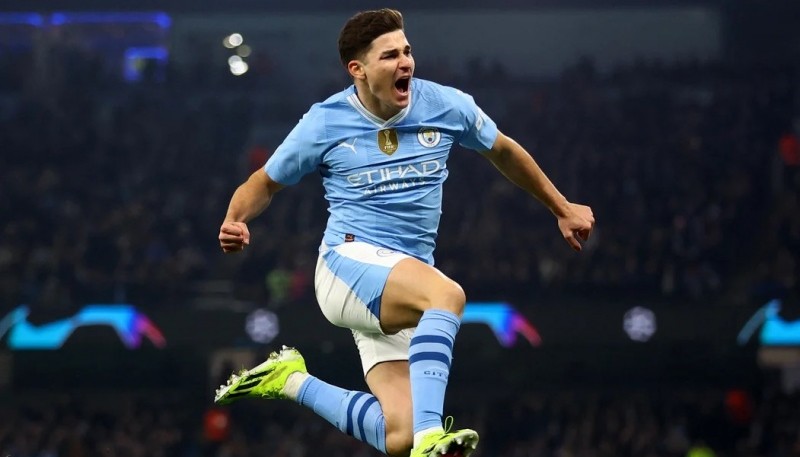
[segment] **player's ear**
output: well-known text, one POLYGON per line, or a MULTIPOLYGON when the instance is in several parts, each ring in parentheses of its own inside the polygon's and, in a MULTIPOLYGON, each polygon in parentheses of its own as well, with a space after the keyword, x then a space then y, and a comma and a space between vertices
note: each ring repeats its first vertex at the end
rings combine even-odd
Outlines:
POLYGON ((356 79, 365 79, 365 74, 364 67, 363 63, 357 60, 351 60, 347 65, 348 71, 351 76, 356 79))

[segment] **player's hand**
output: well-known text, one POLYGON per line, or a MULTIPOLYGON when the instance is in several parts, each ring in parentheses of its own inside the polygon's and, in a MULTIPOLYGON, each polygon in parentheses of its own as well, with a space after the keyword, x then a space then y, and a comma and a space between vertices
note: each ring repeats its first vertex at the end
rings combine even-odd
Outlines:
POLYGON ((589 239, 595 222, 595 219, 592 210, 589 206, 571 203, 568 203, 568 209, 563 216, 558 217, 558 225, 562 235, 565 239, 575 251, 581 251, 582 247, 582 243, 589 239))
POLYGON ((218 238, 222 249, 224 253, 238 252, 243 250, 245 245, 249 245, 250 239, 250 234, 247 225, 243 222, 224 222, 221 227, 218 238))

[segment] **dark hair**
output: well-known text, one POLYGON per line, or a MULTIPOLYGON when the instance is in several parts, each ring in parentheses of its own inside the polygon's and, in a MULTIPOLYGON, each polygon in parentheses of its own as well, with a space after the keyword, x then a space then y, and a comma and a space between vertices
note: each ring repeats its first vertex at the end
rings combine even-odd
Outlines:
POLYGON ((352 60, 359 58, 368 51, 373 40, 383 34, 403 29, 403 16, 398 10, 385 8, 384 9, 359 12, 347 21, 340 32, 338 43, 341 62, 345 66, 352 60))

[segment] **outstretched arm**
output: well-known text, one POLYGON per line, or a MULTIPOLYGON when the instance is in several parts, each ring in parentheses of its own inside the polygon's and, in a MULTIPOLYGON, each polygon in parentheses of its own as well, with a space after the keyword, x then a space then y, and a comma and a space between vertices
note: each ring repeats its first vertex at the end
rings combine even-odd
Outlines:
POLYGON ((585 241, 590 235, 595 221, 591 208, 587 206, 570 203, 558 190, 541 169, 530 154, 514 140, 499 132, 491 150, 484 154, 501 173, 510 181, 538 199, 556 216, 560 230, 566 241, 577 251, 581 250, 581 241, 585 241))
POLYGON ((247 181, 240 185, 234 193, 231 199, 226 216, 220 229, 219 238, 221 248, 227 253, 241 251, 250 241, 250 235, 246 224, 266 209, 275 193, 284 187, 272 179, 262 168, 252 174, 247 181))

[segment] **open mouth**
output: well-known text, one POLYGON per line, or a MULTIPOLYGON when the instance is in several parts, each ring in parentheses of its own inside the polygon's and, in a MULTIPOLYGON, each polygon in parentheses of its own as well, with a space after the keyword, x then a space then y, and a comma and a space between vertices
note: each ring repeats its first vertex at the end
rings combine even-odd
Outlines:
POLYGON ((399 79, 395 82, 395 87, 401 95, 407 95, 409 91, 410 81, 410 76, 408 77, 403 77, 399 79))

